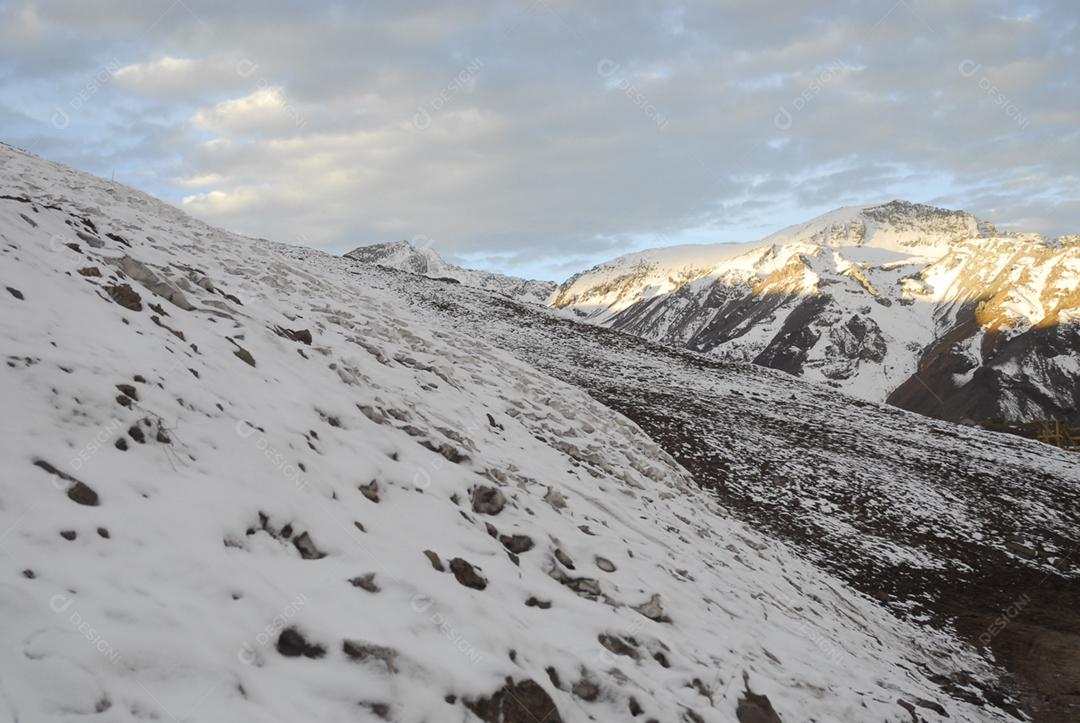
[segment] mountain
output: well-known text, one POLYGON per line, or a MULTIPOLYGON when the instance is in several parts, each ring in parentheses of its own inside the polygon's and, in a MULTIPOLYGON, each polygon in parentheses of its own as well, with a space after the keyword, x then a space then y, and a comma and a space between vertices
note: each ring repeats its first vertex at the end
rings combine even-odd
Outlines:
POLYGON ((557 290, 551 304, 594 323, 728 360, 753 362, 836 388, 868 400, 883 401, 945 419, 1080 419, 1080 244, 1076 237, 1047 241, 1035 234, 1006 234, 964 212, 894 201, 883 205, 840 209, 774 234, 755 244, 686 246, 629 254, 570 278, 557 290))
POLYGON ((448 263, 431 247, 418 247, 404 240, 398 242, 377 244, 360 247, 344 255, 348 258, 365 263, 378 265, 428 277, 452 281, 473 287, 501 293, 519 300, 542 304, 546 303, 556 288, 556 284, 552 282, 522 279, 490 272, 465 269, 448 263))
POLYGON ((0 417, 0 537, 5 625, 0 628, 0 708, 9 720, 354 720, 499 722, 616 720, 703 721, 1065 721, 1080 689, 1076 489, 1080 479, 1073 457, 1050 447, 860 401, 769 369, 729 363, 568 319, 560 312, 494 292, 217 230, 143 194, 0 145, 0 395, 8 412, 0 417))

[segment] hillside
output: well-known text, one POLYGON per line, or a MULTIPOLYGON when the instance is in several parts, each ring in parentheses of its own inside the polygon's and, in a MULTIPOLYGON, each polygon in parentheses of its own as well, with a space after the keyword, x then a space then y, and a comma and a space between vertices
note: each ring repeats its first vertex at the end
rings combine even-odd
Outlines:
MULTIPOLYGON (((112 719, 486 721, 684 720, 689 721, 986 721, 1015 719, 1050 699, 1044 721, 1065 709, 1070 683, 1049 655, 1042 671, 1013 666, 1016 683, 998 666, 1024 662, 996 645, 1042 640, 1053 632, 1041 618, 993 638, 987 651, 934 600, 944 579, 975 580, 987 568, 1001 596, 1026 588, 1038 613, 1060 605, 1057 635, 1075 635, 1075 495, 1073 460, 1028 443, 867 405, 765 369, 720 363, 568 320, 496 293, 243 237, 207 226, 148 196, 0 145, 0 334, 4 347, 0 394, 14 414, 4 415, 0 446, 10 471, 0 499, 0 543, 5 567, 1 708, 12 720, 112 719), (911 573, 877 597, 867 588, 898 570, 911 573), (1054 595, 1048 603, 1028 583, 1035 577, 1054 595)), ((981 621, 998 602, 988 597, 979 608, 957 597, 981 621)))

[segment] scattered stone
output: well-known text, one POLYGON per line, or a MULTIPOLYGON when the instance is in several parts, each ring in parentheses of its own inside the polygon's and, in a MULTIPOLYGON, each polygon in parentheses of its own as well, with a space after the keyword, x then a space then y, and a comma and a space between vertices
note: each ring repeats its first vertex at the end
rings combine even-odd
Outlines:
POLYGON ((140 311, 143 309, 140 295, 132 289, 130 285, 126 284, 119 284, 106 287, 106 291, 114 302, 133 311, 140 311))
POLYGON ((485 589, 487 585, 487 581, 477 572, 475 567, 461 558, 453 558, 449 564, 450 569, 459 583, 467 587, 479 590, 485 589))
POLYGON ((500 430, 500 431, 504 430, 504 426, 496 421, 490 413, 487 413, 486 415, 490 427, 500 430))
POLYGON ((166 299, 179 308, 190 311, 196 308, 177 287, 162 279, 145 264, 126 255, 116 262, 120 269, 129 277, 142 285, 153 293, 166 299))
POLYGON ((521 554, 532 549, 534 545, 533 540, 528 535, 520 534, 514 534, 512 535, 502 535, 499 539, 506 549, 515 554, 521 554))
POLYGON ((127 451, 128 447, 127 441, 123 437, 119 437, 114 441, 114 446, 118 449, 122 451, 127 451))
POLYGON ((600 691, 599 686, 586 678, 582 678, 572 686, 572 691, 575 696, 587 702, 594 702, 598 699, 600 691))
POLYGON ((375 573, 367 573, 367 574, 355 577, 348 581, 355 587, 361 588, 371 593, 376 593, 380 591, 379 587, 375 582, 375 573))
POLYGON ((309 643, 295 627, 290 627, 281 632, 276 645, 277 651, 282 655, 288 657, 297 657, 302 656, 314 659, 321 658, 326 654, 325 646, 309 643))
POLYGON ((615 571, 616 567, 610 560, 601 556, 595 556, 595 563, 602 571, 610 573, 615 571))
POLYGON ((642 713, 643 713, 643 709, 634 696, 630 696, 629 701, 629 708, 630 714, 634 717, 636 717, 642 713))
POLYGON ((360 485, 359 489, 365 497, 373 502, 377 503, 380 501, 379 490, 377 480, 373 480, 366 485, 360 485))
POLYGON ((670 618, 665 615, 662 606, 660 594, 653 594, 648 601, 640 605, 632 607, 633 609, 648 618, 658 622, 671 622, 670 618))
POLYGON ((19 300, 26 300, 22 292, 12 287, 6 287, 7 291, 15 298, 19 300))
POLYGON ((110 539, 110 534, 107 529, 103 527, 97 528, 97 532, 99 536, 105 539, 110 539))
POLYGON ((501 512, 506 503, 505 497, 501 491, 495 487, 483 485, 478 485, 472 489, 471 493, 472 505, 474 512, 481 514, 496 515, 501 512))
POLYGON ((445 572, 445 568, 438 555, 433 550, 425 550, 424 553, 435 570, 439 572, 445 572))
POLYGON ((754 693, 750 689, 748 683, 748 675, 744 672, 743 676, 744 680, 745 690, 737 705, 736 714, 739 723, 783 723, 773 707, 767 696, 754 693))
POLYGON ((527 607, 536 607, 540 609, 549 609, 552 605, 551 601, 541 600, 534 596, 530 596, 525 603, 527 607))
POLYGON ((550 486, 543 499, 554 509, 557 511, 565 508, 566 504, 565 497, 557 490, 550 486))
POLYGON ((102 276, 100 270, 96 267, 86 267, 78 270, 79 274, 85 277, 94 277, 98 278, 102 276))
POLYGON ((300 330, 292 330, 275 325, 274 330, 276 334, 284 338, 311 346, 313 339, 312 333, 308 330, 304 329, 300 330))
POLYGON ((33 570, 29 569, 24 569, 22 572, 23 576, 28 579, 35 579, 36 575, 33 570))
POLYGON ((42 469, 47 473, 53 475, 71 484, 67 491, 67 496, 76 503, 87 506, 99 506, 99 498, 96 492, 88 486, 72 476, 56 468, 45 460, 35 460, 34 465, 42 469))
POLYGON ((60 533, 63 538, 67 540, 71 541, 76 539, 77 535, 76 531, 72 530, 65 530, 60 533))
POLYGON ((117 384, 116 387, 120 392, 134 401, 138 401, 138 397, 136 389, 133 385, 127 384, 117 384))
POLYGON ((380 702, 363 702, 360 704, 371 710, 375 715, 384 720, 390 720, 390 707, 388 704, 380 702))
POLYGON ((555 548, 554 555, 561 564, 568 569, 572 570, 576 569, 572 560, 564 551, 559 548, 555 548))
POLYGON ((308 532, 304 532, 293 539, 293 543, 303 559, 320 559, 326 557, 326 553, 318 549, 311 538, 308 532))
POLYGON ((396 666, 397 651, 391 648, 352 640, 345 640, 342 647, 345 654, 352 660, 364 661, 370 658, 384 663, 389 673, 399 672, 396 666))
POLYGON ((614 654, 622 656, 630 657, 636 660, 639 656, 637 649, 627 641, 618 636, 602 633, 598 636, 598 640, 602 646, 614 654))
POLYGON ((256 367, 256 363, 254 358, 249 351, 241 347, 233 352, 235 356, 243 361, 252 367, 256 367))
POLYGON ((128 433, 131 438, 138 443, 145 444, 146 440, 145 434, 137 424, 129 428, 128 433))
POLYGON ((550 695, 538 683, 528 679, 516 683, 508 676, 505 685, 488 697, 476 700, 464 700, 464 705, 484 723, 536 723, 541 720, 545 723, 564 723, 550 695))

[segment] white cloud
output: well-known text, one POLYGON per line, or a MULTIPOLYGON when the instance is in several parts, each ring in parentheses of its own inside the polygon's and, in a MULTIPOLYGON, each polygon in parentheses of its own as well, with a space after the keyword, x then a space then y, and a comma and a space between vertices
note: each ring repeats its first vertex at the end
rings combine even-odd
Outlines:
POLYGON ((247 82, 242 71, 246 66, 239 65, 244 59, 225 57, 203 58, 195 59, 165 55, 156 59, 124 66, 115 75, 116 81, 125 89, 144 95, 165 98, 184 98, 241 87, 247 82))
POLYGON ((302 128, 306 121, 301 110, 290 102, 281 86, 264 86, 245 96, 220 102, 208 108, 199 109, 192 117, 191 122, 198 128, 222 134, 240 134, 256 131, 264 131, 269 132, 302 128))

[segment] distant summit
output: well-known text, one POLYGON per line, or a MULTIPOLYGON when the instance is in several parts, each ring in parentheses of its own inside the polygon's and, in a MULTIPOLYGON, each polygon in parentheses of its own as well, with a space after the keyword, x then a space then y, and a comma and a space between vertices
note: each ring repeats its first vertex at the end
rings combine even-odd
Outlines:
POLYGON ((530 280, 489 272, 465 269, 447 262, 434 250, 428 247, 417 247, 407 241, 381 243, 360 247, 343 256, 362 263, 371 264, 437 279, 447 280, 504 294, 519 301, 541 304, 547 303, 557 286, 553 282, 530 280))

